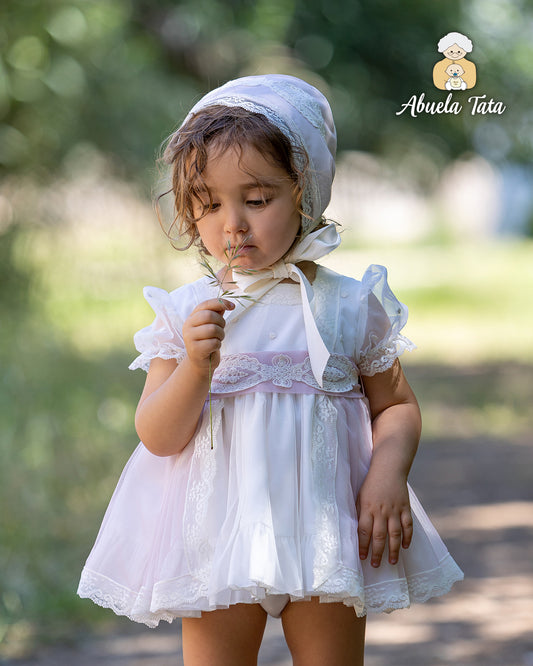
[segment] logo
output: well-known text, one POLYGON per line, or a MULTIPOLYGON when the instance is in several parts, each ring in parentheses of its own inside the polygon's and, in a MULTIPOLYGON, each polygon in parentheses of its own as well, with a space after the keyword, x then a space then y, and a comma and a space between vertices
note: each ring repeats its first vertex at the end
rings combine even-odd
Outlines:
POLYGON ((448 114, 459 115, 463 110, 463 102, 468 104, 471 115, 502 114, 507 109, 501 100, 487 99, 486 94, 471 95, 466 100, 462 92, 471 89, 476 85, 477 77, 476 65, 469 58, 473 48, 472 41, 464 34, 457 32, 450 32, 441 38, 437 45, 437 50, 444 57, 433 66, 433 84, 437 88, 448 92, 446 100, 432 101, 426 101, 424 92, 412 95, 407 102, 401 104, 401 109, 396 112, 397 116, 407 112, 414 118, 421 114, 448 114), (455 93, 459 95, 454 98, 455 93))
POLYGON ((436 88, 443 90, 456 91, 470 89, 474 87, 476 83, 476 68, 475 64, 466 58, 466 55, 471 53, 473 48, 472 42, 467 36, 457 32, 450 32, 439 40, 438 45, 438 52, 443 54, 444 58, 435 64, 433 71, 433 82, 436 88))

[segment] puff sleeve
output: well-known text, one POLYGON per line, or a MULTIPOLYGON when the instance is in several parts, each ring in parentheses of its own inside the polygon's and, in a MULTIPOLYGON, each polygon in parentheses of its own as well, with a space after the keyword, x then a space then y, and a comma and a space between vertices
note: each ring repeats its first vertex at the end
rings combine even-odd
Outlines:
POLYGON ((156 316, 152 324, 139 330, 134 336, 134 344, 140 355, 130 364, 129 369, 134 370, 138 368, 148 371, 151 360, 156 357, 167 359, 175 359, 179 363, 186 356, 185 347, 181 332, 183 322, 173 302, 172 295, 162 289, 154 287, 145 287, 143 293, 145 298, 154 311, 156 316))
POLYGON ((387 280, 387 271, 385 267, 376 265, 371 265, 364 274, 361 285, 359 310, 360 314, 356 340, 356 361, 361 375, 370 376, 390 369, 396 360, 405 350, 410 351, 416 348, 414 344, 400 333, 407 321, 408 313, 408 308, 396 298, 389 286, 387 280))

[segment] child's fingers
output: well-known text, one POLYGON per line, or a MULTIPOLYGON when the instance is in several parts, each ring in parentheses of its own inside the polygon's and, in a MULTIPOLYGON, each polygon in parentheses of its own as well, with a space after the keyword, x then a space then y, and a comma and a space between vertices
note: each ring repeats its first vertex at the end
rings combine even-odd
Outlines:
POLYGON ((382 558, 388 539, 388 528, 387 521, 381 516, 374 518, 372 537, 372 544, 371 565, 374 567, 379 567, 381 563, 382 558))
POLYGON ((199 339, 194 342, 195 346, 195 358, 202 359, 208 359, 211 354, 220 350, 222 342, 220 338, 212 337, 203 339, 199 339))
POLYGON ((393 517, 389 519, 388 532, 388 537, 389 555, 388 560, 391 565, 395 565, 398 561, 399 554, 402 541, 402 526, 399 518, 393 517))
POLYGON ((222 341, 225 336, 225 328, 226 322, 223 315, 226 310, 234 309, 234 304, 227 300, 211 299, 199 304, 192 312, 184 323, 182 331, 186 349, 189 359, 195 364, 203 368, 210 367, 212 371, 219 364, 219 355, 211 356, 220 349, 222 341))
POLYGON ((358 528, 359 554, 360 560, 364 560, 368 557, 373 529, 373 518, 371 514, 362 515, 358 508, 359 517, 358 528))
POLYGON ((399 518, 394 517, 389 520, 389 563, 393 565, 397 564, 401 547, 405 549, 409 547, 413 534, 413 524, 411 512, 408 507, 400 514, 399 518))
POLYGON ((200 311, 205 310, 222 313, 228 310, 232 310, 235 308, 235 304, 231 301, 226 299, 210 299, 201 303, 193 310, 193 314, 200 311))
POLYGON ((371 552, 371 565, 379 568, 387 541, 388 532, 386 519, 378 515, 374 515, 370 512, 366 513, 363 512, 360 516, 358 525, 359 555, 361 560, 365 560, 368 556, 370 550, 371 552))
POLYGON ((402 512, 401 516, 402 536, 402 547, 405 549, 409 547, 412 540, 413 534, 413 523, 411 511, 410 509, 407 509, 402 512))
POLYGON ((233 305, 228 301, 220 302, 216 299, 204 302, 195 308, 184 324, 183 329, 185 336, 195 339, 205 339, 213 337, 223 339, 224 335, 223 331, 226 322, 222 314, 228 309, 232 309, 233 305))
POLYGON ((411 542, 413 533, 413 526, 411 513, 408 508, 398 517, 394 516, 387 519, 378 515, 374 515, 370 512, 359 516, 358 534, 359 544, 359 556, 361 560, 365 560, 371 551, 371 566, 380 567, 386 545, 388 545, 388 560, 391 565, 397 564, 401 548, 408 548, 411 542))
POLYGON ((217 322, 212 323, 210 322, 196 324, 191 331, 191 339, 196 341, 209 340, 216 340, 221 341, 225 338, 224 325, 217 322))

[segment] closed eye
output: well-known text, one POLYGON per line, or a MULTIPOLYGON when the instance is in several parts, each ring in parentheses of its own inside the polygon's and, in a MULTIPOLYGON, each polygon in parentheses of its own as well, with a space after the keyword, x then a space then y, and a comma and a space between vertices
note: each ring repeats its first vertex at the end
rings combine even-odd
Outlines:
POLYGON ((253 199, 247 200, 247 204, 253 207, 260 207, 265 206, 269 203, 270 203, 272 199, 270 198, 266 198, 264 199, 253 199))
POLYGON ((212 212, 216 210, 220 207, 220 203, 214 202, 211 203, 207 202, 202 202, 203 212, 204 215, 212 212))

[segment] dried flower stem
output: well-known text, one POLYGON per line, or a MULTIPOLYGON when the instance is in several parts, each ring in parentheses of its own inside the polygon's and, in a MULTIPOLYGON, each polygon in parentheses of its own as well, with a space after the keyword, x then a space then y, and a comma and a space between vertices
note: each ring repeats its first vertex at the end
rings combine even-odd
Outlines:
POLYGON ((212 378, 212 354, 210 354, 209 359, 209 394, 208 392, 209 399, 209 412, 210 430, 210 434, 211 450, 213 450, 214 446, 213 426, 212 409, 212 392, 211 388, 212 378))
MULTIPOLYGON (((227 281, 228 274, 233 270, 238 269, 240 273, 251 274, 255 271, 240 268, 234 261, 240 257, 239 252, 245 244, 248 239, 246 236, 239 244, 232 248, 229 242, 224 252, 226 259, 226 265, 220 276, 215 272, 206 257, 204 256, 200 264, 205 270, 211 284, 218 287, 217 299, 222 303, 223 299, 228 299, 238 302, 255 300, 251 296, 244 294, 237 294, 231 289, 227 289, 228 285, 236 285, 235 280, 227 281)), ((210 428, 211 450, 214 446, 212 407, 212 392, 211 388, 212 380, 212 353, 209 357, 209 412, 210 428)))

